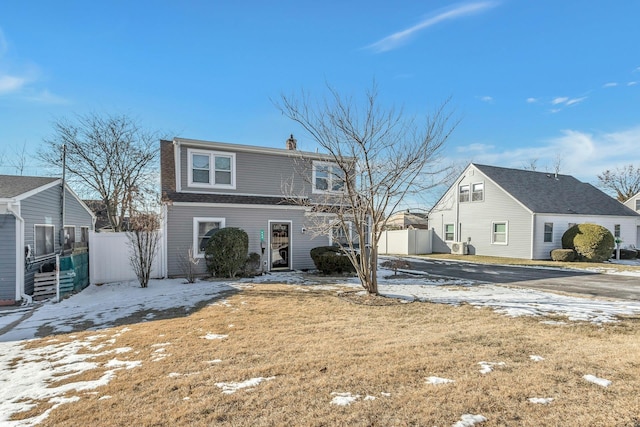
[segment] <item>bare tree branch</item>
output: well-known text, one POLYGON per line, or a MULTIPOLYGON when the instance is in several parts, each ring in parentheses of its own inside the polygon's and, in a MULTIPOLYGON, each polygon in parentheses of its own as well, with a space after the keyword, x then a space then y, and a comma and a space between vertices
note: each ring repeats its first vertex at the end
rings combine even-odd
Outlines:
POLYGON ((624 202, 639 192, 640 192, 640 167, 635 167, 631 164, 622 167, 618 167, 614 170, 606 170, 597 176, 601 188, 607 192, 614 194, 620 202, 624 202))
POLYGON ((301 158, 300 174, 306 177, 306 186, 298 191, 293 188, 293 179, 287 183, 291 200, 308 207, 309 231, 317 235, 326 235, 335 231, 350 238, 337 242, 350 259, 363 286, 369 293, 377 294, 377 245, 387 220, 387 213, 394 211, 407 196, 424 192, 440 184, 436 177, 447 171, 448 167, 439 165, 439 154, 457 123, 448 111, 449 100, 422 119, 410 118, 394 108, 383 108, 379 102, 377 87, 374 83, 361 102, 350 96, 345 96, 329 85, 327 98, 313 102, 304 90, 298 97, 282 95, 280 101, 275 103, 283 114, 301 125, 336 167, 327 169, 329 183, 340 183, 328 191, 309 195, 309 188, 314 188, 308 159, 301 158))

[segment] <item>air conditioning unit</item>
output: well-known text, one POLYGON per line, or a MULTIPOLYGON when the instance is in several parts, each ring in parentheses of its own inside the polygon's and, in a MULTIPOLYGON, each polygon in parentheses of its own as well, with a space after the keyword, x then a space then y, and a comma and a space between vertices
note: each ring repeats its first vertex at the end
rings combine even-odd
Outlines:
POLYGON ((455 242, 451 244, 451 252, 452 254, 465 255, 468 253, 467 248, 467 243, 465 242, 455 242))

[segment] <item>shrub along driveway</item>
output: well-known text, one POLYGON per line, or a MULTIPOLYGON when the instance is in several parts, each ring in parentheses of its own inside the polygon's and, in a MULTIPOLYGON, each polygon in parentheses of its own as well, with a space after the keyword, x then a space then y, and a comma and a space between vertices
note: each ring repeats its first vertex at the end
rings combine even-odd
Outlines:
POLYGON ((598 272, 569 269, 548 268, 474 263, 458 260, 451 260, 416 258, 406 258, 411 262, 413 270, 424 272, 435 275, 500 284, 554 291, 566 292, 594 296, 621 299, 640 300, 640 274, 635 276, 629 276, 617 274, 603 274, 598 272))

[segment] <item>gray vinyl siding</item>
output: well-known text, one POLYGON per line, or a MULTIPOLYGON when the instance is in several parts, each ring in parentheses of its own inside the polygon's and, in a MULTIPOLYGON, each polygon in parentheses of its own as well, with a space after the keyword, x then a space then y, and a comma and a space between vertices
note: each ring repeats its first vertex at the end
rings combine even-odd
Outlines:
MULTIPOLYGON (((304 210, 297 208, 284 209, 261 206, 232 207, 218 206, 185 206, 167 205, 167 212, 167 268, 169 277, 186 275, 180 264, 180 258, 186 256, 189 248, 193 247, 193 218, 202 217, 225 218, 225 227, 237 227, 246 231, 249 237, 249 252, 260 253, 260 229, 265 231, 265 243, 269 240, 269 221, 291 221, 290 237, 291 241, 290 245, 292 265, 293 269, 312 269, 314 265, 309 254, 311 249, 318 246, 329 245, 328 237, 313 237, 308 233, 302 234, 302 228, 306 226, 304 210)), ((204 258, 199 263, 196 267, 199 274, 204 274, 206 270, 204 258)), ((265 252, 264 260, 268 258, 265 252)))
MULTIPOLYGON (((268 196, 280 196, 284 194, 282 183, 290 181, 294 176, 294 193, 304 193, 310 180, 311 162, 302 160, 299 156, 278 155, 266 153, 236 152, 229 150, 216 149, 210 151, 234 153, 236 157, 236 189, 211 189, 199 187, 188 187, 189 164, 188 159, 188 145, 181 145, 180 158, 180 177, 182 190, 186 191, 206 193, 245 194, 268 196), (306 170, 307 178, 302 178, 302 172, 306 170)), ((194 148, 201 151, 203 148, 194 148)))
POLYGON ((89 227, 90 230, 93 230, 93 225, 92 216, 81 204, 76 197, 67 190, 65 196, 65 203, 66 207, 65 212, 65 226, 75 226, 75 242, 80 242, 81 238, 81 227, 89 227))
POLYGON ((13 215, 6 214, 0 216, 0 300, 11 301, 15 300, 16 294, 16 246, 15 242, 16 236, 16 220, 13 215))
POLYGON ((430 223, 434 229, 434 252, 450 252, 449 245, 444 243, 444 224, 455 224, 456 235, 454 241, 469 242, 469 253, 480 255, 531 259, 531 248, 532 214, 515 200, 476 169, 470 168, 465 172, 465 176, 458 180, 432 211, 429 217, 430 223), (484 183, 484 196, 482 201, 458 202, 458 186, 467 184, 471 186, 475 183, 484 183), (506 222, 508 227, 507 244, 498 244, 492 243, 493 222, 506 222))

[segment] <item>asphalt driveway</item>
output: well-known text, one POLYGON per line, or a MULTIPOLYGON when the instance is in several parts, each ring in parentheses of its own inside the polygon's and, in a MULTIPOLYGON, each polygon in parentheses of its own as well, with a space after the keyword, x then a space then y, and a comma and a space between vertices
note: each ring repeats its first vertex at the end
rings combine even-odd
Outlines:
POLYGON ((640 300, 640 277, 606 274, 575 270, 567 270, 544 268, 507 266, 490 264, 480 264, 457 261, 409 258, 413 269, 436 275, 506 285, 602 297, 633 300, 640 300))

